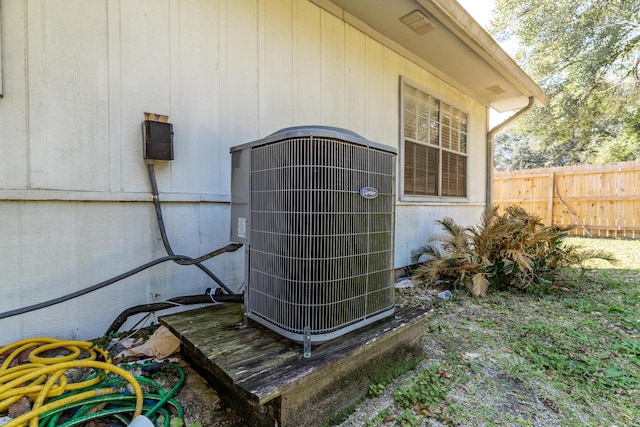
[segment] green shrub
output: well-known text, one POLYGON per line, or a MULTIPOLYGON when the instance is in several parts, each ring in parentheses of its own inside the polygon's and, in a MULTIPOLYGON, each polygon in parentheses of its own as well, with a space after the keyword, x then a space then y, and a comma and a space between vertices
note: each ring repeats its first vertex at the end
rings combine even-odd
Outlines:
POLYGON ((433 283, 439 280, 446 282, 455 288, 462 286, 466 288, 475 296, 485 296, 489 287, 495 290, 517 289, 542 291, 550 289, 561 267, 581 265, 586 259, 597 258, 613 261, 612 255, 602 251, 580 251, 576 247, 562 243, 566 229, 554 226, 545 226, 539 217, 529 214, 522 208, 508 205, 500 216, 496 207, 485 209, 478 226, 460 227, 450 217, 437 221, 444 228, 445 234, 430 241, 438 244, 429 244, 412 252, 412 262, 417 263, 425 256, 426 260, 413 271, 413 277, 425 283, 433 283))

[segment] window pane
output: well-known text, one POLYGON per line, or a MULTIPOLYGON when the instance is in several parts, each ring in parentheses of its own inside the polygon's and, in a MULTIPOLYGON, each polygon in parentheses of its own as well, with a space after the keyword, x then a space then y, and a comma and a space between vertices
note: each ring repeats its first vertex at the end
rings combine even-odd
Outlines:
POLYGON ((446 126, 450 126, 451 124, 451 108, 448 104, 444 103, 441 103, 441 123, 446 126))
POLYGON ((451 130, 449 126, 443 125, 442 128, 442 138, 441 136, 442 142, 442 146, 449 149, 452 148, 451 145, 451 130))
POLYGON ((452 107, 451 112, 451 145, 447 148, 464 153, 466 152, 466 135, 463 136, 462 134, 466 134, 467 128, 466 122, 467 120, 467 115, 456 109, 452 107))
POLYGON ((425 142, 429 141, 429 135, 430 125, 428 120, 429 119, 423 116, 418 117, 418 126, 417 139, 421 141, 425 142))
POLYGON ((415 188, 417 194, 426 194, 427 178, 427 149, 425 146, 417 144, 416 147, 415 177, 415 188))
POLYGON ((463 153, 466 153, 467 151, 467 137, 466 133, 462 133, 460 134, 460 138, 459 147, 460 147, 459 151, 463 153))
POLYGON ((404 193, 408 195, 454 197, 466 197, 467 156, 466 158, 468 138, 468 115, 461 111, 405 83, 403 89, 403 129, 405 137, 404 146, 404 162, 403 167, 404 193))
POLYGON ((451 131, 451 144, 450 148, 456 151, 460 151, 459 144, 459 132, 456 128, 452 128, 451 131))
POLYGON ((430 124, 430 133, 429 142, 434 145, 440 145, 439 140, 439 134, 440 126, 438 122, 433 120, 430 124))
POLYGON ((467 114, 460 112, 460 124, 459 128, 461 133, 460 138, 459 151, 463 153, 467 153, 467 122, 468 118, 467 114))
POLYGON ((416 117, 417 105, 417 90, 410 87, 404 84, 403 104, 404 118, 404 136, 416 139, 416 129, 417 121, 416 117))
POLYGON ((417 101, 417 112, 418 120, 417 139, 424 142, 429 142, 430 114, 430 97, 422 92, 418 92, 417 101))
POLYGON ((449 147, 450 148, 456 151, 459 151, 458 141, 459 133, 459 111, 452 107, 451 110, 451 143, 449 147))
POLYGON ((437 195, 437 181, 438 161, 437 157, 438 153, 437 149, 414 143, 409 141, 405 141, 404 185, 405 194, 418 195, 437 195))
POLYGON ((414 113, 405 111, 404 116, 404 133, 405 137, 416 139, 416 117, 414 113))
POLYGON ((418 92, 417 97, 417 112, 420 117, 424 119, 428 119, 429 115, 429 96, 421 92, 418 92))
POLYGON ((404 93, 403 91, 404 97, 404 111, 416 112, 416 104, 417 90, 407 85, 404 85, 404 93))
POLYGON ((414 178, 415 166, 415 144, 407 141, 405 142, 404 159, 404 190, 406 194, 414 194, 415 190, 415 182, 414 178))
POLYGON ((466 157, 452 153, 443 151, 442 160, 443 163, 442 168, 443 179, 442 177, 442 196, 461 197, 466 197, 466 157))
POLYGON ((467 114, 463 113, 460 113, 460 130, 465 133, 467 133, 467 114))
POLYGON ((440 102, 436 99, 432 97, 429 97, 430 101, 430 114, 431 120, 435 122, 439 122, 440 108, 440 102))

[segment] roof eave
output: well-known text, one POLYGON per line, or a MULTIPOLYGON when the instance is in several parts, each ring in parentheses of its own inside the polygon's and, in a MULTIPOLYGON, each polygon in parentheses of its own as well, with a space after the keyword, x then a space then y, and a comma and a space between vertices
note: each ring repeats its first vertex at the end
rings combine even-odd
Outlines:
POLYGON ((415 0, 442 23, 471 49, 520 90, 525 98, 533 97, 538 106, 546 106, 550 99, 544 92, 531 78, 501 47, 493 38, 458 2, 435 0, 415 0))
POLYGON ((543 106, 549 102, 549 98, 538 86, 476 21, 457 2, 449 0, 309 0, 317 5, 396 52, 405 57, 482 104, 502 112, 521 108, 528 104, 529 98, 533 98, 536 105, 543 106), (435 31, 417 34, 400 20, 402 16, 418 11, 435 24, 435 31))

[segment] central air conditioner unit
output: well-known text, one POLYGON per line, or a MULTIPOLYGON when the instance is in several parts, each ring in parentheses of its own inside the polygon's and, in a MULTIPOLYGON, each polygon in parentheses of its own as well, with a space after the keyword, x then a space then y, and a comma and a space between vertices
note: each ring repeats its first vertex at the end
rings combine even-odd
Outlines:
POLYGON ((304 344, 305 357, 309 357, 311 344, 319 344, 393 314, 395 308, 393 254, 394 245, 395 167, 396 152, 394 148, 369 141, 348 130, 319 126, 285 128, 263 139, 231 148, 232 159, 231 202, 231 240, 246 245, 245 319, 251 319, 290 339, 304 344))

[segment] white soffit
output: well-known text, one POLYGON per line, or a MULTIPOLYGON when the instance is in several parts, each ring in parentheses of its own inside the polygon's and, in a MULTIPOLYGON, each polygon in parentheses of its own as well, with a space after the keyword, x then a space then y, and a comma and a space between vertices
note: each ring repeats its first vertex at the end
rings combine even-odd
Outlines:
POLYGON ((484 104, 502 112, 526 106, 529 97, 534 97, 536 104, 542 106, 548 104, 548 97, 478 23, 454 0, 310 0, 401 54, 406 55, 446 81, 484 104))

